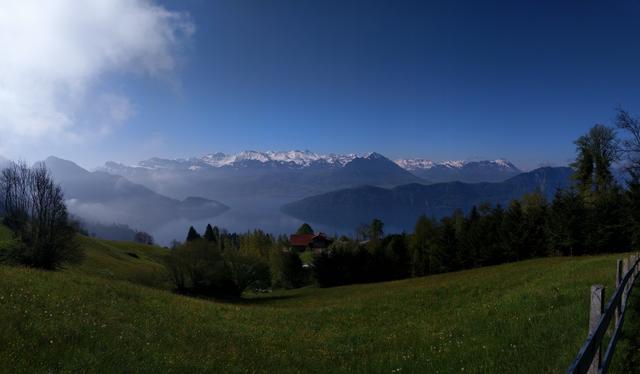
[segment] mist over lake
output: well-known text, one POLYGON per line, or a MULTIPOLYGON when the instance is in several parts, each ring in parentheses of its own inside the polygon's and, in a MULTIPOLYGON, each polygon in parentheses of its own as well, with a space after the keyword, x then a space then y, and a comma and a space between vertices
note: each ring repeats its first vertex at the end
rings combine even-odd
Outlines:
MULTIPOLYGON (((288 235, 294 233, 305 221, 286 214, 280 210, 282 205, 292 201, 289 199, 272 199, 268 200, 254 199, 247 199, 243 200, 235 200, 229 203, 229 210, 217 216, 208 218, 192 220, 186 219, 176 219, 151 230, 154 239, 161 245, 169 245, 172 240, 184 241, 189 227, 192 226, 202 233, 208 223, 231 232, 243 233, 257 229, 273 235, 288 235)), ((339 226, 309 222, 316 232, 323 232, 329 235, 342 235, 353 236, 357 227, 339 226)))

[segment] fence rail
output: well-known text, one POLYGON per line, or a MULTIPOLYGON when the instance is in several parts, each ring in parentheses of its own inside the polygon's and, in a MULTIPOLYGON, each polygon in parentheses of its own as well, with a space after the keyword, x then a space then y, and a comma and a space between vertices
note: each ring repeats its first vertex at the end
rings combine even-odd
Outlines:
POLYGON ((576 358, 567 371, 567 373, 587 373, 591 374, 602 373, 607 373, 610 364, 621 332, 625 316, 627 301, 640 271, 640 256, 636 254, 627 259, 618 260, 616 265, 616 289, 605 307, 605 288, 601 285, 592 285, 591 290, 591 304, 589 330, 589 336, 581 348, 576 358), (613 320, 615 324, 609 342, 603 356, 602 351, 603 340, 613 320))

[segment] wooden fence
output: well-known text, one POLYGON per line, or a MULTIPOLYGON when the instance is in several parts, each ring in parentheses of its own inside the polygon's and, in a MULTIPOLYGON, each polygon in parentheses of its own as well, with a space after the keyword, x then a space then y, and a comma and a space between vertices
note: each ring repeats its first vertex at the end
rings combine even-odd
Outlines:
POLYGON ((576 358, 567 371, 567 373, 587 373, 591 374, 602 373, 607 373, 610 364, 620 335, 625 316, 627 301, 635 282, 640 272, 640 256, 636 254, 627 259, 617 261, 616 272, 616 290, 609 301, 605 306, 605 288, 601 285, 592 285, 591 290, 591 304, 589 328, 589 336, 580 350, 576 358), (608 345, 603 353, 602 349, 603 341, 612 321, 615 323, 612 330, 608 345))

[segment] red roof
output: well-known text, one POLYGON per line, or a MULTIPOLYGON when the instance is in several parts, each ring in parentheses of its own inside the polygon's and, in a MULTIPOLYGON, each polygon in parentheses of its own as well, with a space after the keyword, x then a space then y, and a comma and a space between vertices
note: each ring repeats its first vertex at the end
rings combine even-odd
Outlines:
POLYGON ((290 236, 290 240, 291 246, 298 247, 305 247, 309 245, 316 235, 314 234, 294 234, 290 236))

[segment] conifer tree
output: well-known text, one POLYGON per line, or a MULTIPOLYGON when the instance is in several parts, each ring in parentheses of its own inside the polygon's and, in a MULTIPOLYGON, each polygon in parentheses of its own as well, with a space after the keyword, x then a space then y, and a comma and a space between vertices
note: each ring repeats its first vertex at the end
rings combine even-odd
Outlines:
POLYGON ((211 242, 215 242, 217 238, 211 225, 209 224, 208 224, 205 231, 204 237, 207 241, 211 242))
POLYGON ((374 218, 371 223, 370 228, 371 231, 370 236, 372 240, 379 240, 382 238, 384 231, 383 232, 384 227, 384 224, 380 219, 374 218))
POLYGON ((192 225, 189 229, 188 234, 186 240, 187 242, 191 242, 196 240, 201 239, 201 237, 199 233, 197 232, 193 226, 192 225))
POLYGON ((296 234, 300 235, 307 234, 314 234, 314 232, 311 226, 307 223, 303 223, 298 229, 296 233, 296 234))
POLYGON ((432 243, 435 238, 435 229, 431 221, 423 214, 418 220, 415 226, 414 233, 411 238, 410 249, 411 247, 411 271, 414 276, 423 276, 431 273, 432 263, 431 254, 432 256, 432 243))
POLYGON ((501 236, 504 256, 506 261, 516 261, 525 257, 523 253, 524 248, 523 237, 524 239, 523 228, 523 213, 522 206, 519 200, 513 200, 505 212, 503 221, 501 226, 501 236))
POLYGON ((550 222, 548 229, 550 250, 552 255, 563 255, 567 256, 580 255, 584 249, 584 236, 585 238, 587 212, 583 200, 575 189, 567 189, 569 190, 557 192, 551 205, 550 222))

